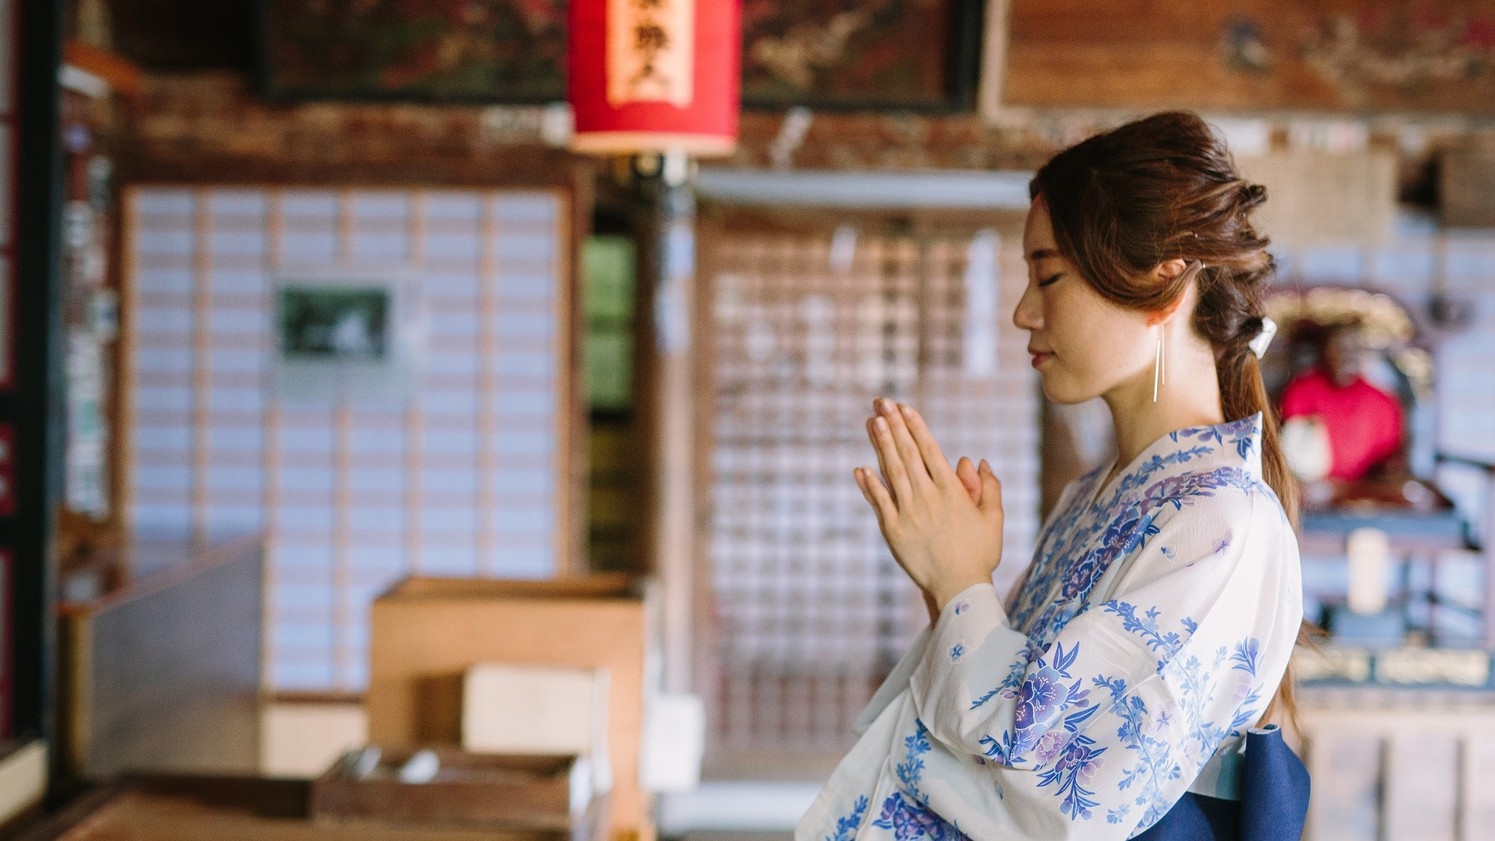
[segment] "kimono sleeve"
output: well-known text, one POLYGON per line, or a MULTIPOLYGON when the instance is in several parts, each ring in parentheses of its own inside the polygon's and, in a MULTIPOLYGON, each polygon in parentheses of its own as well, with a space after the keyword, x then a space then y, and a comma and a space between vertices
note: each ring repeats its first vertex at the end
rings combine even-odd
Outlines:
POLYGON ((931 628, 924 628, 918 634, 906 652, 876 691, 866 706, 859 714, 853 723, 852 730, 855 735, 860 736, 870 727, 873 722, 909 684, 912 673, 925 656, 931 633, 931 628))
POLYGON ((1279 507, 1253 494, 1173 513, 1130 555, 1120 558, 1109 600, 1090 606, 1072 618, 1050 645, 1040 649, 1011 627, 993 588, 979 584, 946 604, 910 682, 913 703, 928 732, 953 753, 972 755, 995 777, 1006 811, 1029 805, 1072 826, 1088 826, 1086 838, 1110 837, 1101 826, 1125 838, 1130 830, 1156 821, 1182 794, 1225 737, 1254 721, 1282 677, 1301 613, 1294 542, 1279 507), (1264 637, 1274 641, 1267 657, 1261 648, 1264 637))

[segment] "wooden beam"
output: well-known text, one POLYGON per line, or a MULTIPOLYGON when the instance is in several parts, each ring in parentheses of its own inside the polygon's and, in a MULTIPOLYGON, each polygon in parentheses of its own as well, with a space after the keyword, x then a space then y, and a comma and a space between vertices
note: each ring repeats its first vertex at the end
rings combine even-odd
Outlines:
POLYGON ((64 46, 64 63, 101 79, 115 92, 131 98, 139 95, 143 86, 143 73, 134 63, 110 51, 75 40, 69 40, 64 46))

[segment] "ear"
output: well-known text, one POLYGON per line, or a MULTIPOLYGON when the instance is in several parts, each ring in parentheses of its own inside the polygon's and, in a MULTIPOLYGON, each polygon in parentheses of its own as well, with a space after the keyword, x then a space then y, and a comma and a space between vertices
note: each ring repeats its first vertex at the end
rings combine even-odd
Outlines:
POLYGON ((1188 269, 1189 263, 1182 258, 1174 258, 1160 263, 1150 272, 1160 284, 1170 284, 1188 269))
MULTIPOLYGON (((1181 258, 1174 258, 1158 264, 1149 274, 1161 285, 1169 285, 1175 282, 1179 277, 1190 269, 1191 263, 1181 258)), ((1171 303, 1159 310, 1148 315, 1147 322, 1150 327, 1168 321, 1191 299, 1196 287, 1191 281, 1171 303)))

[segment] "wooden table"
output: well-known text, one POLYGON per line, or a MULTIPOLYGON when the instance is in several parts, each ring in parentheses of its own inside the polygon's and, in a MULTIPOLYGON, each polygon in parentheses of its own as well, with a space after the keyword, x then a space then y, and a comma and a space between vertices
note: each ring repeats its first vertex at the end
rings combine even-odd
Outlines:
POLYGON ((19 835, 17 841, 262 841, 591 841, 590 837, 559 831, 504 830, 403 826, 366 822, 336 823, 312 820, 309 814, 310 782, 302 780, 277 780, 247 777, 151 776, 116 783, 76 799, 69 807, 19 835))

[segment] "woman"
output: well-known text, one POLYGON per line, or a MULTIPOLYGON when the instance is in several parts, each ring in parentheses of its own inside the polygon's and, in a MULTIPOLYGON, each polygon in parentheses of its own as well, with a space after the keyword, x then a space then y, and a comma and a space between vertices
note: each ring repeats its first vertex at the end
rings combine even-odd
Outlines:
MULTIPOLYGON (((799 825, 796 838, 1124 839, 1152 830, 1151 837, 1236 838, 1240 807, 1233 805, 1242 740, 1276 698, 1291 707, 1284 674, 1303 617, 1291 480, 1280 455, 1256 360, 1270 334, 1260 301, 1274 264, 1248 217, 1265 193, 1237 176, 1223 143, 1194 114, 1165 112, 1091 138, 1057 155, 1034 177, 1023 246, 1030 279, 1012 321, 1030 334, 1029 347, 1048 399, 1067 404, 1101 396, 1111 409, 1119 454, 1116 462, 1071 482, 1044 527, 1027 577, 1005 610, 990 581, 1002 558, 1001 487, 988 464, 950 466, 915 409, 879 399, 868 426, 881 471, 859 467, 854 474, 896 559, 927 597, 933 619, 857 721, 860 737, 799 825)), ((1301 827, 1301 804, 1284 819, 1301 827)))

